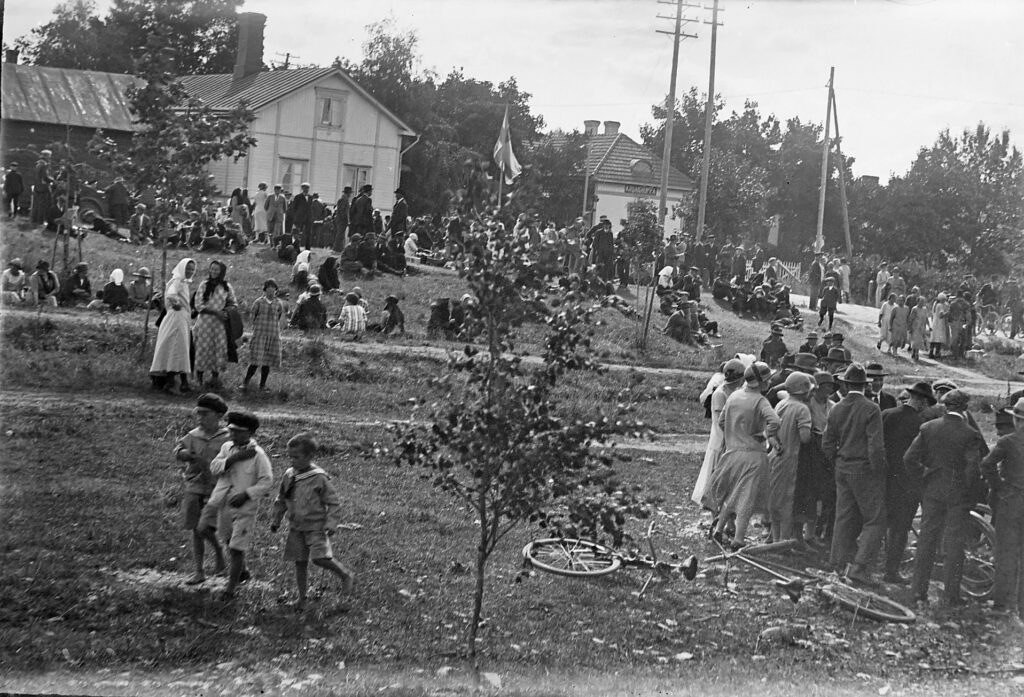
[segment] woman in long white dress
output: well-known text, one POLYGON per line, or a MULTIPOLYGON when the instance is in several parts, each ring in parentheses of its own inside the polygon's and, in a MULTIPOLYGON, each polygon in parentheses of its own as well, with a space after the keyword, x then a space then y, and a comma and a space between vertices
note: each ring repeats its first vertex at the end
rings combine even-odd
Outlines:
POLYGON ((742 387, 744 382, 743 377, 745 366, 741 360, 734 358, 725 363, 723 370, 724 380, 716 381, 720 383, 713 390, 711 394, 711 428, 705 455, 691 498, 695 503, 703 505, 706 489, 722 451, 724 440, 724 434, 721 423, 721 416, 728 398, 731 394, 742 387))
POLYGON ((189 390, 188 376, 191 372, 190 345, 191 339, 190 321, 191 317, 190 298, 190 283, 194 276, 196 265, 192 258, 184 258, 176 265, 165 288, 163 301, 165 310, 165 314, 160 322, 150 374, 154 387, 174 391, 174 376, 180 376, 182 393, 189 390))
POLYGON ((268 219, 267 212, 264 207, 268 196, 266 183, 261 182, 258 186, 258 190, 254 198, 253 221, 254 229, 254 233, 258 242, 267 242, 268 224, 268 219))
POLYGON ((949 305, 947 302, 947 295, 944 293, 939 293, 935 302, 932 307, 932 314, 929 358, 941 358, 942 348, 948 344, 949 340, 949 336, 947 320, 947 315, 949 311, 949 305))

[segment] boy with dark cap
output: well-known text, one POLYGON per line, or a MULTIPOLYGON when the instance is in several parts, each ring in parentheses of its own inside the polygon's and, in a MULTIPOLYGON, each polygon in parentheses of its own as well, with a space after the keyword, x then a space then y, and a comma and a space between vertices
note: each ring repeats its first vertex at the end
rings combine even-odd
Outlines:
POLYGON ((244 557, 251 543, 259 499, 266 495, 274 482, 270 458, 252 437, 260 425, 256 415, 243 411, 231 411, 227 415, 230 437, 210 464, 211 474, 219 478, 202 513, 200 525, 208 534, 208 529, 215 528, 219 510, 227 503, 231 521, 231 534, 229 543, 230 563, 229 579, 222 596, 226 600, 231 599, 243 577, 248 577, 244 557))
POLYGON ((198 426, 179 438, 174 449, 175 459, 182 464, 185 489, 181 512, 182 528, 192 532, 192 544, 195 572, 186 582, 187 585, 199 585, 205 580, 203 565, 206 542, 211 545, 215 558, 215 574, 222 572, 226 567, 222 549, 213 531, 198 527, 203 508, 214 488, 214 478, 210 470, 210 463, 229 438, 229 430, 220 425, 220 420, 228 410, 226 402, 217 394, 207 393, 199 396, 194 412, 198 426))
POLYGON ((771 327, 771 332, 769 336, 762 344, 762 348, 760 354, 760 359, 766 363, 773 369, 779 367, 782 358, 789 353, 783 339, 783 329, 781 325, 773 324, 771 327))
POLYGON ((327 473, 313 462, 318 446, 316 439, 309 433, 301 433, 288 440, 287 451, 292 465, 284 474, 276 500, 270 529, 276 533, 285 514, 288 513, 289 533, 284 552, 284 560, 295 562, 300 609, 305 603, 308 585, 308 561, 312 557, 313 563, 342 579, 345 594, 351 593, 354 573, 333 557, 330 538, 340 521, 340 501, 327 473))

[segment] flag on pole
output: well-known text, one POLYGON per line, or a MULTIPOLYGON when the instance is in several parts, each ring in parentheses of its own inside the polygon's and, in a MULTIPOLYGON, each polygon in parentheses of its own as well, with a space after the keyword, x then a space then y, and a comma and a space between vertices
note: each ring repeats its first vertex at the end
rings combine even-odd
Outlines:
POLYGON ((494 148, 494 159, 504 176, 506 184, 512 184, 514 180, 521 172, 521 167, 513 152, 510 134, 509 108, 507 104, 499 136, 494 148))

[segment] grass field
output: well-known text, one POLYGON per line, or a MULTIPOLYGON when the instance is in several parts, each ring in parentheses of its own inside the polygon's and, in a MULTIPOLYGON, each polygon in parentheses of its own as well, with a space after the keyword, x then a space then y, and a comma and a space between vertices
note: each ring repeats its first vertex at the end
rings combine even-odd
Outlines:
MULTIPOLYGON (((388 456, 387 421, 410 418, 409 398, 444 399, 434 380, 445 368, 442 357, 412 353, 414 347, 460 348, 455 342, 427 341, 424 331, 430 299, 461 296, 462 282, 448 271, 358 281, 375 309, 389 292, 401 296, 411 334, 359 352, 330 333, 321 337, 285 332, 285 366, 271 375, 271 393, 241 393, 239 368, 229 369, 226 398, 259 414, 265 425, 256 436, 274 460, 275 478, 285 470, 284 443, 296 431, 312 429, 324 444, 320 462, 336 479, 352 529, 335 538, 337 551, 359 574, 354 598, 340 598, 338 583, 312 573, 315 603, 305 615, 296 615, 288 603, 295 593, 291 565, 280 560, 285 536, 268 532, 268 504, 263 503, 251 561, 255 577, 230 606, 211 598, 219 579, 196 590, 182 585, 189 571, 189 538, 177 525, 181 481, 170 454, 174 439, 190 427, 192 399, 153 394, 148 387, 149 354, 141 353, 142 313, 106 316, 73 310, 4 315, 0 348, 0 645, 0 688, 98 694, 460 694, 472 691, 461 657, 472 589, 474 522, 466 512, 388 456)), ((1014 673, 985 673, 1024 664, 1024 634, 974 606, 958 614, 929 609, 913 627, 878 625, 821 604, 810 593, 796 607, 747 568, 710 566, 693 583, 656 581, 641 599, 644 573, 624 571, 594 582, 535 575, 518 582, 521 546, 537 532, 522 528, 493 557, 480 640, 483 670, 502 675, 506 694, 680 694, 851 695, 1020 694, 1014 673), (760 640, 760 631, 778 625, 809 625, 805 636, 784 646, 760 640)), ((707 432, 697 396, 705 380, 670 372, 619 370, 566 376, 556 393, 565 415, 583 417, 624 404, 654 432, 670 434, 707 432)), ((659 550, 716 554, 703 538, 701 514, 688 498, 700 464, 700 455, 627 451, 620 474, 656 500, 659 550)), ((613 310, 603 310, 595 334, 596 351, 606 361, 667 368, 708 367, 718 354, 685 349, 656 334, 646 354, 636 351, 637 324, 613 310)), ((97 289, 111 269, 159 268, 157 252, 89 236, 85 248, 97 289)), ((260 249, 223 258, 242 301, 254 299, 266 275, 285 280, 291 270, 260 249)), ((726 338, 721 353, 753 352, 767 333, 766 325, 740 319, 712 304, 726 338)), ((2 256, 48 257, 53 238, 32 231, 7 229, 2 256)), ((536 324, 520 327, 516 343, 526 353, 538 352, 544 328, 536 324)), ((899 379, 912 379, 910 367, 892 362, 899 379)), ((789 332, 785 340, 794 346, 803 338, 789 332)), ((861 350, 867 336, 850 339, 861 350)))

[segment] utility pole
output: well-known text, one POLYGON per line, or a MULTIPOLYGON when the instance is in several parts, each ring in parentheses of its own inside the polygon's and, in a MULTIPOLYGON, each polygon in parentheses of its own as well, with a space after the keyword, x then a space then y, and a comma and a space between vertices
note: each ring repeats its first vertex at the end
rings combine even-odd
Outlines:
POLYGON ((711 139, 714 113, 715 77, 717 36, 719 5, 719 0, 714 0, 712 18, 711 49, 709 83, 706 107, 706 117, 703 152, 702 170, 700 184, 698 216, 695 237, 696 242, 701 241, 704 232, 710 163, 711 139))
POLYGON ((828 168, 828 160, 830 145, 830 123, 832 115, 832 108, 834 73, 834 66, 830 70, 828 99, 823 144, 823 150, 821 170, 818 214, 814 250, 816 254, 824 249, 823 226, 828 168))
POLYGON ((852 245, 845 179, 845 163, 842 156, 840 131, 839 128, 837 107, 833 84, 831 91, 832 113, 835 123, 835 133, 838 163, 840 191, 840 200, 842 209, 846 251, 848 257, 852 257, 852 245))
MULTIPOLYGON (((683 7, 699 7, 699 5, 685 3, 681 0, 672 1, 668 0, 658 0, 658 4, 676 4, 675 29, 671 32, 660 30, 655 30, 659 33, 672 35, 674 39, 669 93, 666 102, 666 115, 665 136, 660 186, 660 193, 658 217, 662 224, 663 233, 667 233, 667 199, 669 171, 671 164, 672 137, 674 124, 676 85, 678 69, 679 46, 682 38, 696 38, 696 34, 689 34, 682 32, 682 23, 687 22, 692 22, 697 20, 682 17, 683 7)), ((673 19, 672 17, 657 15, 661 19, 673 19)))

